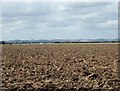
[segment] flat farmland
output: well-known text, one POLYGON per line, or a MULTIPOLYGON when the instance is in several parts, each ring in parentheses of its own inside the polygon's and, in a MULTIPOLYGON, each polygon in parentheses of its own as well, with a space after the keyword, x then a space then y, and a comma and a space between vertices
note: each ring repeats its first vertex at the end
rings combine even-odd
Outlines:
POLYGON ((105 43, 99 44, 91 44, 87 43, 89 44, 45 44, 17 45, 2 45, 2 60, 1 64, 2 72, 2 83, 1 85, 3 89, 16 89, 14 90, 23 89, 73 89, 118 89, 120 84, 118 77, 118 61, 119 63, 118 54, 119 54, 118 49, 118 44, 103 44, 105 43))

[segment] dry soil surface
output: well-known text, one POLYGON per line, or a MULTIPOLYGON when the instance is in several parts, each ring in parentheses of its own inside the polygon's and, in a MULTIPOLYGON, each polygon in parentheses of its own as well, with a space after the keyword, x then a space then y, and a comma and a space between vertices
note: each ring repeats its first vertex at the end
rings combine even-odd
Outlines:
POLYGON ((2 83, 1 85, 2 89, 16 90, 27 89, 49 89, 53 90, 58 89, 67 89, 71 90, 80 89, 119 89, 120 81, 118 75, 119 70, 118 68, 119 64, 118 53, 119 55, 118 48, 118 44, 67 44, 43 44, 39 45, 3 45, 2 48, 2 56, 1 66, 2 70, 2 83))

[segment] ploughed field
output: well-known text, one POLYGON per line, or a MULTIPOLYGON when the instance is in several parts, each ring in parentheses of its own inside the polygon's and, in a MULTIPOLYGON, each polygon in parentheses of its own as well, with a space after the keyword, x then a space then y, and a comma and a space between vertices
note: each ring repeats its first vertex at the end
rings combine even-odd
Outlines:
POLYGON ((118 48, 118 44, 42 44, 40 45, 2 45, 2 62, 1 66, 2 70, 2 84, 1 84, 3 89, 7 88, 8 89, 88 89, 114 89, 119 88, 120 83, 118 77, 118 48))

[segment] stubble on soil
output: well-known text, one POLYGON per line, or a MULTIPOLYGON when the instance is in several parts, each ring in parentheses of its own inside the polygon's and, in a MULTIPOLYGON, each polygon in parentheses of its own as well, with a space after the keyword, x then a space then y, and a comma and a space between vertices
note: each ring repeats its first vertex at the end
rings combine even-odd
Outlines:
POLYGON ((120 84, 120 81, 118 77, 118 61, 119 63, 118 54, 118 45, 116 44, 64 44, 43 44, 41 45, 3 45, 2 48, 2 61, 1 65, 2 71, 2 83, 1 85, 3 89, 7 88, 8 89, 56 89, 79 89, 83 88, 94 89, 118 89, 120 84))

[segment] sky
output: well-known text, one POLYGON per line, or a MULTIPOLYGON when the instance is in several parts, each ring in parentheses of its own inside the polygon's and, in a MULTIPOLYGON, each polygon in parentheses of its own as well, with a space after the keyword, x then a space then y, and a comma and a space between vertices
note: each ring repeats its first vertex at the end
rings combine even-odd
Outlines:
POLYGON ((118 38, 118 3, 112 2, 6 2, 2 3, 2 13, 0 17, 0 21, 2 18, 2 22, 0 22, 2 25, 0 33, 2 33, 2 39, 0 39, 1 40, 7 40, 22 39, 20 40, 27 39, 113 39, 118 38))

